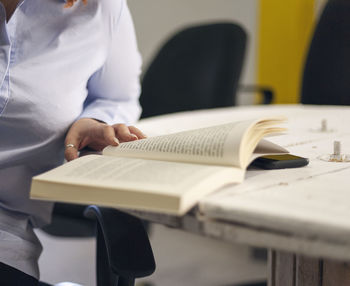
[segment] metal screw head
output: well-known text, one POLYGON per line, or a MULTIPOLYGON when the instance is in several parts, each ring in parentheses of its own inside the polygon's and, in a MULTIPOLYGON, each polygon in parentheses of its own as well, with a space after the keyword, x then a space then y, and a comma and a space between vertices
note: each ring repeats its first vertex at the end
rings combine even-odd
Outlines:
POLYGON ((341 155, 341 142, 339 141, 334 141, 334 150, 333 154, 336 155, 341 155))

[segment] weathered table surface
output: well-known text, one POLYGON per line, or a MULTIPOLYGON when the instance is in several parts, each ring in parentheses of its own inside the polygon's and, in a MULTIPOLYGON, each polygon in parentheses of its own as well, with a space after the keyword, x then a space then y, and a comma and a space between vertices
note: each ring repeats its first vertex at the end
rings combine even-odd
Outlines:
POLYGON ((350 261, 350 163, 325 162, 319 157, 333 153, 333 142, 336 140, 341 142, 343 154, 350 154, 350 107, 327 106, 271 105, 228 108, 181 113, 142 120, 138 125, 146 134, 153 135, 163 134, 237 120, 267 115, 284 115, 288 117, 287 127, 289 132, 280 136, 274 136, 267 139, 287 148, 291 153, 310 158, 310 164, 302 168, 278 170, 263 170, 251 169, 247 171, 246 178, 243 184, 228 186, 201 200, 196 208, 184 217, 177 217, 141 212, 135 212, 146 219, 225 240, 273 249, 270 254, 270 285, 339 285, 350 285, 350 266, 339 261, 350 261), (321 131, 322 120, 326 120, 327 130, 321 131))

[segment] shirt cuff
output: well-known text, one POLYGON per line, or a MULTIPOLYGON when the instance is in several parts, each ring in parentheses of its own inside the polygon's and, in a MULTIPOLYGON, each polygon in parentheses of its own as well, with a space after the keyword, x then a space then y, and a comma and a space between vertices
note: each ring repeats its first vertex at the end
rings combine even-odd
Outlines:
POLYGON ((97 100, 92 102, 86 106, 81 114, 77 119, 86 118, 92 118, 97 120, 102 121, 109 125, 120 123, 127 124, 127 125, 135 123, 138 120, 141 113, 141 109, 138 101, 132 102, 117 102, 106 100, 97 100))

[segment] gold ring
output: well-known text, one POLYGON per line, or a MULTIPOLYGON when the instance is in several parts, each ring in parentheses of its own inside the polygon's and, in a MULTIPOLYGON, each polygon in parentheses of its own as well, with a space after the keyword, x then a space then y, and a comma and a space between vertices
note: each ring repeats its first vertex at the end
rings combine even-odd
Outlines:
POLYGON ((66 145, 66 148, 75 148, 77 147, 73 144, 70 143, 66 145))

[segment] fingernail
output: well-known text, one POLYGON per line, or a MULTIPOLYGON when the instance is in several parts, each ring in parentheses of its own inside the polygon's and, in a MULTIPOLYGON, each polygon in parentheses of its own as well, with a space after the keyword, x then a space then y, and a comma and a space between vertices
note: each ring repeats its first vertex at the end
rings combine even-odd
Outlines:
POLYGON ((121 143, 119 141, 115 136, 114 141, 115 143, 119 145, 121 143))
POLYGON ((131 136, 135 138, 137 141, 138 137, 134 134, 131 134, 131 136))

